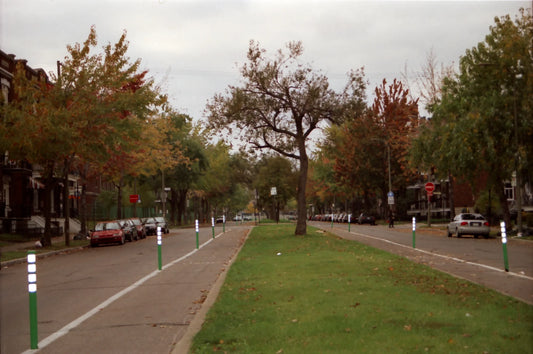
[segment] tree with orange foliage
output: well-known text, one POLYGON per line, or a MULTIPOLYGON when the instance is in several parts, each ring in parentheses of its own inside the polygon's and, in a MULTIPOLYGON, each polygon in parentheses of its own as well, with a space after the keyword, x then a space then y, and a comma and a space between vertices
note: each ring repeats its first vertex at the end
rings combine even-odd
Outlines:
POLYGON ((161 95, 151 79, 146 78, 147 71, 139 71, 140 60, 131 63, 126 55, 128 45, 125 32, 114 45, 109 44, 103 47, 103 53, 91 53, 97 43, 94 26, 85 42, 67 47, 69 54, 62 63, 62 72, 53 78, 52 83, 45 81, 30 81, 22 70, 17 70, 13 83, 17 98, 2 108, 3 121, 0 127, 1 134, 13 158, 24 159, 43 168, 41 175, 45 181, 44 206, 45 224, 44 245, 51 245, 51 192, 57 182, 55 177, 58 168, 64 162, 67 175, 73 160, 80 161, 81 171, 86 174, 89 166, 98 170, 110 162, 126 164, 142 144, 142 133, 148 117, 154 116, 166 101, 166 97, 161 95))
POLYGON ((418 124, 418 108, 417 101, 409 98, 409 93, 399 81, 395 80, 389 86, 385 80, 375 90, 375 97, 372 107, 362 114, 347 121, 342 125, 334 143, 337 151, 335 159, 335 170, 338 183, 351 186, 363 197, 365 204, 369 207, 371 197, 378 194, 382 201, 382 206, 387 205, 387 193, 390 189, 394 191, 401 191, 407 186, 413 175, 409 167, 407 159, 410 141, 418 124))

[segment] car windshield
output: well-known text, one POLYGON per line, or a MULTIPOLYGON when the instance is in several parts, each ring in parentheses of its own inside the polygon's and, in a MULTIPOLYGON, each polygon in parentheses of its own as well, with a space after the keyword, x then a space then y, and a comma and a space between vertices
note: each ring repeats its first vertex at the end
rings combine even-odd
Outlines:
POLYGON ((156 217, 155 219, 156 221, 161 223, 165 222, 165 219, 162 217, 156 217))
POLYGON ((141 224, 139 219, 133 219, 131 220, 134 225, 139 225, 141 224))
POLYGON ((98 223, 95 228, 95 231, 99 231, 112 230, 120 229, 120 227, 117 222, 110 222, 108 223, 98 223))
POLYGON ((156 222, 154 218, 147 218, 146 220, 145 218, 145 223, 154 223, 156 222))

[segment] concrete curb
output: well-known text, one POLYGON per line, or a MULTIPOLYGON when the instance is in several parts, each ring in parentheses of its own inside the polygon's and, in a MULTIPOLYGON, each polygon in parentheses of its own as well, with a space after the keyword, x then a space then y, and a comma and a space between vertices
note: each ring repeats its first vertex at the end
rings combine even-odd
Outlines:
MULTIPOLYGON (((83 246, 70 248, 59 250, 36 254, 37 259, 41 259, 60 254, 76 252, 90 247, 90 245, 86 245, 88 246, 83 246)), ((7 268, 13 265, 26 263, 27 262, 27 258, 25 257, 23 258, 19 258, 7 261, 1 262, 0 267, 1 268, 7 268)))

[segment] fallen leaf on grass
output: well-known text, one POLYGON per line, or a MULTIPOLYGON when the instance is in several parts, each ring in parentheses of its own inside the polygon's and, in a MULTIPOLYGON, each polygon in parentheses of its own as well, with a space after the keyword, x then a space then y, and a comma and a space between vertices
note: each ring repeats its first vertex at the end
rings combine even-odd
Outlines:
POLYGON ((408 325, 404 325, 404 330, 409 331, 411 331, 412 327, 410 324, 408 325))

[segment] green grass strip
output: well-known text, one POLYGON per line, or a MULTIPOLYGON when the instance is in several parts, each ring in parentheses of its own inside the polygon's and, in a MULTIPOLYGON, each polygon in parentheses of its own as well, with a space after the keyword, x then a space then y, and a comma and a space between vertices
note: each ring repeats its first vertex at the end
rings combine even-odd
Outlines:
POLYGON ((456 278, 400 257, 308 228, 309 235, 296 238, 293 225, 264 225, 254 229, 230 270, 218 299, 209 312, 202 329, 195 337, 191 349, 193 353, 229 352, 236 353, 464 353, 531 353, 533 349, 533 307, 527 304, 464 280, 456 278))

